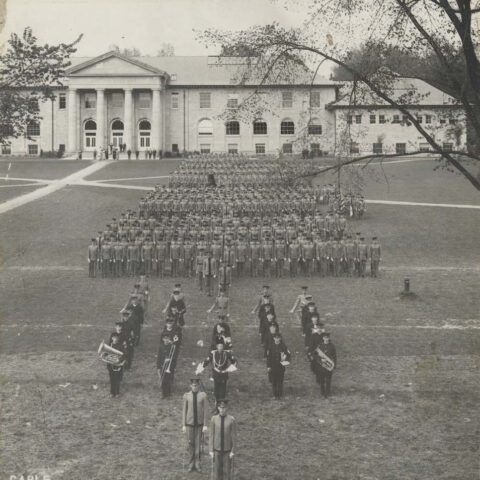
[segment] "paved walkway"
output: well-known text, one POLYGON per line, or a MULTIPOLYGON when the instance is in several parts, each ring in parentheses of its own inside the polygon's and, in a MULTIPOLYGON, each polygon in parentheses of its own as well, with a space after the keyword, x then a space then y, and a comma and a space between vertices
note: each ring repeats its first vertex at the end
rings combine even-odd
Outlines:
MULTIPOLYGON (((112 162, 98 162, 89 166, 59 180, 49 181, 47 185, 29 193, 19 196, 0 204, 0 214, 5 213, 18 207, 40 199, 63 188, 68 185, 75 184, 84 178, 92 174, 110 164, 112 162)), ((38 183, 45 183, 45 181, 38 180, 38 183)))

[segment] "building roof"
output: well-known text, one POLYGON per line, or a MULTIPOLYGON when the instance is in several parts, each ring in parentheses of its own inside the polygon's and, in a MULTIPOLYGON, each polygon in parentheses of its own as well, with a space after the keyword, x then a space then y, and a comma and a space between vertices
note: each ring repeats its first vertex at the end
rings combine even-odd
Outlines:
MULTIPOLYGON (((417 78, 405 77, 398 77, 389 88, 385 90, 389 97, 405 106, 457 106, 458 102, 454 98, 423 80, 417 78)), ((329 104, 328 108, 374 107, 391 106, 386 101, 380 98, 375 94, 365 85, 361 85, 354 96, 352 93, 353 82, 345 82, 340 92, 340 96, 338 100, 329 104)))
MULTIPOLYGON (((240 57, 198 56, 182 56, 160 57, 145 56, 139 57, 125 57, 115 52, 109 52, 98 57, 74 57, 70 59, 72 66, 68 69, 67 74, 76 72, 83 68, 102 61, 109 56, 113 56, 134 62, 139 65, 145 65, 159 72, 166 72, 169 76, 168 83, 172 86, 226 86, 243 84, 252 86, 260 84, 260 75, 250 75, 242 84, 241 80, 248 68, 247 59, 240 57)), ((302 71, 297 71, 294 76, 295 82, 282 81, 280 74, 278 81, 272 81, 265 85, 311 85, 313 73, 302 71)), ((336 82, 317 76, 313 82, 314 86, 337 86, 336 82)))

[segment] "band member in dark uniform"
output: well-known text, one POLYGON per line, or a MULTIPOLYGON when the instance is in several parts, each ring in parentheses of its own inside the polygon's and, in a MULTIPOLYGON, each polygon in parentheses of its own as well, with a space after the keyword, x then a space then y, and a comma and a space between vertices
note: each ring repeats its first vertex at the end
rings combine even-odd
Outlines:
POLYGON ((165 309, 164 308, 164 313, 166 312, 168 317, 174 318, 176 324, 181 327, 185 326, 184 315, 186 312, 186 307, 184 298, 179 287, 175 287, 172 295, 165 309))
POLYGON ((275 319, 275 310, 274 306, 270 302, 270 298, 268 295, 264 297, 264 303, 260 307, 258 311, 259 325, 259 332, 261 339, 261 344, 264 345, 264 338, 265 334, 268 330, 267 320, 267 316, 271 313, 275 319))
POLYGON ((314 312, 311 316, 310 320, 305 330, 305 348, 308 349, 311 342, 311 338, 314 333, 319 335, 324 332, 324 324, 320 321, 318 312, 314 312))
POLYGON ((199 390, 199 386, 200 382, 199 378, 191 378, 191 390, 183 395, 182 430, 186 435, 186 439, 188 446, 188 453, 189 457, 188 466, 188 472, 196 471, 201 472, 200 460, 202 433, 207 432, 209 405, 208 398, 205 392, 199 390))
POLYGON ((312 369, 316 376, 317 383, 320 385, 321 393, 325 398, 330 395, 331 387, 331 382, 333 371, 336 367, 337 363, 336 350, 334 345, 330 341, 330 333, 325 332, 320 335, 312 335, 312 340, 309 348, 308 355, 312 365, 312 369), (316 338, 320 336, 320 341, 316 338))
POLYGON ((231 352, 225 350, 223 341, 216 344, 216 349, 211 351, 207 358, 201 365, 201 372, 208 364, 212 363, 212 374, 214 381, 214 394, 217 401, 226 398, 228 374, 228 370, 231 365, 236 366, 238 362, 231 352))
POLYGON ((160 344, 157 357, 157 370, 161 383, 162 397, 165 398, 170 396, 173 385, 174 376, 181 338, 173 327, 173 319, 168 318, 166 322, 166 327, 161 334, 160 339, 160 344))
POLYGON ((135 345, 138 346, 140 341, 141 329, 144 323, 144 309, 139 302, 138 294, 132 296, 131 316, 132 326, 135 336, 135 345))
POLYGON ((265 326, 266 332, 264 338, 264 357, 267 358, 267 353, 271 346, 274 342, 274 336, 279 333, 279 326, 272 314, 267 314, 267 321, 265 326))
POLYGON ((123 370, 125 362, 125 355, 124 346, 120 343, 118 334, 112 334, 111 339, 109 346, 123 353, 120 357, 118 365, 107 363, 107 369, 109 374, 110 382, 110 397, 117 397, 120 393, 120 384, 123 377, 123 370))
POLYGON ((210 423, 209 453, 213 461, 213 471, 212 480, 233 480, 233 459, 236 446, 236 423, 234 417, 227 414, 227 401, 223 399, 217 402, 218 414, 213 416, 210 423))
POLYGON ((229 324, 221 320, 215 324, 212 335, 211 350, 212 352, 218 343, 223 343, 224 347, 224 350, 230 351, 232 349, 233 345, 232 346, 231 332, 229 324))
POLYGON ((280 334, 277 333, 273 335, 273 343, 269 348, 267 352, 267 368, 269 379, 272 385, 273 393, 275 399, 280 399, 283 394, 283 386, 286 362, 290 362, 291 354, 284 342, 280 334))

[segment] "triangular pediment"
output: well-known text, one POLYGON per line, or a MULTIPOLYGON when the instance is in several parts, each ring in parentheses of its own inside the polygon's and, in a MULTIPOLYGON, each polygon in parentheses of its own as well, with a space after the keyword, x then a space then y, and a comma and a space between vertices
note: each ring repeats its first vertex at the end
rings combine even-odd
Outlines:
POLYGON ((128 75, 150 76, 155 75, 165 76, 166 72, 132 58, 126 57, 116 52, 109 52, 101 56, 96 57, 80 64, 69 68, 66 73, 73 76, 78 75, 84 76, 93 75, 113 75, 117 76, 128 75))

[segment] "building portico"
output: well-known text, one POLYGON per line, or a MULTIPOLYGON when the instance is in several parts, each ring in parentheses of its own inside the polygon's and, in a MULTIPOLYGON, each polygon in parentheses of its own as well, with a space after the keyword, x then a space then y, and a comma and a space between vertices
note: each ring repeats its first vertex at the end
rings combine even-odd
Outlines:
POLYGON ((109 54, 90 61, 84 62, 70 69, 68 75, 68 152, 101 150, 111 145, 118 148, 125 144, 127 150, 160 150, 164 148, 162 134, 162 99, 164 95, 167 73, 138 61, 109 54))

